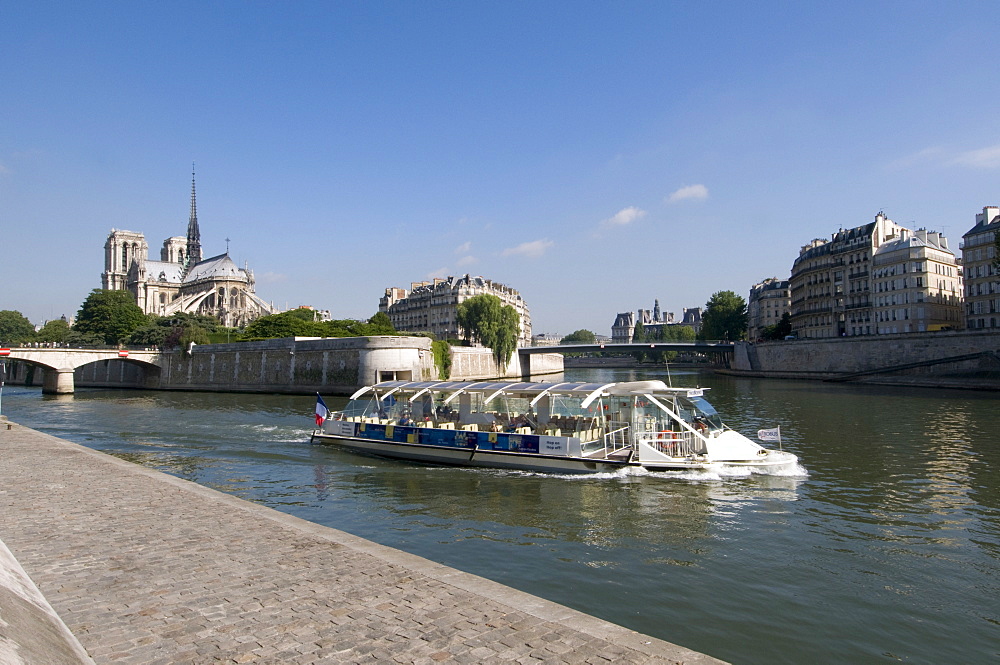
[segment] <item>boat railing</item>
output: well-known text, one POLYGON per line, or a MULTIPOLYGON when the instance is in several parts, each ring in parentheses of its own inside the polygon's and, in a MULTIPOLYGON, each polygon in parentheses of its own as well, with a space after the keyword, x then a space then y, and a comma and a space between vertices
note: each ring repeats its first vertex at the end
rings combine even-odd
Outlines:
POLYGON ((692 432, 663 431, 657 432, 637 432, 636 437, 637 441, 642 441, 662 454, 672 457, 686 457, 703 453, 703 441, 692 432))
POLYGON ((625 423, 609 423, 609 430, 601 436, 592 441, 582 443, 582 450, 585 455, 591 457, 605 457, 626 449, 632 449, 633 445, 629 437, 629 426, 625 423))

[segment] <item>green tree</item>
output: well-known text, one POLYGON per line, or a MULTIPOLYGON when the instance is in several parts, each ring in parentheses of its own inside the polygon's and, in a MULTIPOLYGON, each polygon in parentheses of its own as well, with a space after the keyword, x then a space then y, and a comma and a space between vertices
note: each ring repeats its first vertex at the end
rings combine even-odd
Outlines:
POLYGON ((458 305, 456 320, 465 339, 480 343, 492 350, 499 370, 503 371, 517 347, 517 343, 520 327, 520 318, 514 308, 505 304, 496 296, 489 294, 482 294, 467 299, 458 305))
POLYGON ((596 334, 590 330, 584 329, 579 329, 562 338, 559 344, 592 344, 596 343, 596 334))
POLYGON ((10 310, 4 310, 0 312, 0 343, 11 344, 17 344, 33 340, 35 336, 35 332, 34 327, 29 320, 18 311, 10 310))
POLYGON ((74 327, 79 332, 94 335, 106 344, 119 344, 135 330, 147 324, 148 318, 136 304, 131 293, 120 290, 112 290, 94 289, 88 296, 79 310, 74 327))
POLYGON ((44 342, 48 342, 61 343, 66 342, 70 334, 70 327, 68 323, 65 319, 55 319, 47 322, 37 333, 37 340, 44 342))
POLYGON ((384 312, 376 312, 368 321, 365 325, 368 332, 365 334, 371 336, 382 335, 396 335, 397 332, 393 325, 389 316, 384 312))
POLYGON ((647 336, 644 325, 641 320, 637 322, 634 328, 632 343, 641 343, 647 341, 647 336))
POLYGON ((263 316, 248 324, 244 331, 243 339, 265 339, 300 336, 323 336, 315 334, 317 324, 312 323, 311 318, 307 320, 303 319, 298 309, 272 315, 263 316))
POLYGON ((186 346, 182 338, 199 344, 208 343, 210 334, 218 331, 222 328, 217 318, 212 316, 183 313, 179 313, 174 315, 161 317, 152 315, 149 324, 132 332, 128 339, 129 344, 159 346, 163 348, 173 348, 177 346, 186 346))
POLYGON ((692 327, 683 325, 662 326, 662 341, 693 341, 698 337, 692 327))
POLYGON ((748 322, 747 307, 745 300, 735 292, 729 291, 720 291, 712 295, 706 305, 702 320, 701 339, 737 341, 744 338, 748 322))
POLYGON ((289 316, 296 317, 308 322, 315 322, 318 314, 316 310, 304 307, 300 307, 283 313, 289 316))

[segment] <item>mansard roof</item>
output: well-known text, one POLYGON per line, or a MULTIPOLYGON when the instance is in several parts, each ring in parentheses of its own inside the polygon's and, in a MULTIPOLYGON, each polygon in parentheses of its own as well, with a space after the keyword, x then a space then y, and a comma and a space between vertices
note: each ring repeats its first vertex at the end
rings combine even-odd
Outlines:
POLYGON ((906 237, 893 239, 884 243, 876 250, 875 254, 884 254, 906 248, 918 248, 923 247, 937 249, 948 253, 953 254, 946 244, 941 243, 939 234, 932 234, 929 238, 925 232, 923 235, 907 235, 906 237))
POLYGON ((983 232, 1000 232, 1000 216, 998 216, 990 222, 980 221, 975 226, 964 234, 963 238, 983 232))

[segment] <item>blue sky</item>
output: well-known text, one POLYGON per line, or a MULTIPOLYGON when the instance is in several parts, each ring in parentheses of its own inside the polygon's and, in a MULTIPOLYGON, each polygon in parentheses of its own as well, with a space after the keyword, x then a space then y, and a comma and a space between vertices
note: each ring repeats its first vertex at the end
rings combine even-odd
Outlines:
POLYGON ((1000 71, 996 45, 1000 2, 284 2, 4 3, 0 28, 0 282, 0 309, 18 309, 36 323, 75 313, 103 271, 103 244, 112 227, 144 232, 155 259, 164 238, 186 233, 192 161, 196 164, 199 218, 205 256, 225 252, 255 271, 258 295, 283 308, 310 304, 342 318, 369 318, 385 288, 448 274, 480 274, 519 289, 531 309, 535 331, 565 334, 583 327, 608 335, 617 312, 651 307, 657 297, 666 312, 704 305, 713 292, 730 289, 746 297, 752 283, 770 276, 786 277, 802 244, 872 220, 879 209, 902 225, 944 231, 954 250, 982 207, 1000 202, 1000 71))

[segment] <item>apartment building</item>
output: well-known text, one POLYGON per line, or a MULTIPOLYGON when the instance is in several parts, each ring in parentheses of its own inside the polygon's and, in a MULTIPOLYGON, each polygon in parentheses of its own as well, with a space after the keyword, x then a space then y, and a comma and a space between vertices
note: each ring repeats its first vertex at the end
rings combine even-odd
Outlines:
POLYGON ((748 323, 748 340, 756 340, 762 338, 763 330, 770 326, 777 325, 786 312, 790 312, 791 304, 791 294, 788 280, 779 280, 775 277, 765 279, 759 283, 752 286, 747 303, 748 323))
POLYGON ((872 317, 877 334, 936 331, 946 329, 960 329, 964 327, 962 300, 962 271, 955 256, 948 247, 947 239, 939 233, 922 230, 912 231, 900 228, 899 236, 882 244, 874 253, 871 278, 872 317))
POLYGON ((799 338, 820 338, 886 334, 964 327, 960 314, 962 290, 962 270, 945 237, 939 233, 923 230, 913 231, 896 224, 879 211, 872 223, 833 233, 830 240, 818 239, 803 247, 793 265, 790 281, 791 305, 790 315, 793 331, 799 338))
POLYGON ((1000 227, 1000 207, 994 206, 983 207, 983 212, 976 215, 976 225, 965 234, 961 245, 964 285, 965 322, 968 329, 996 328, 1000 327, 1000 273, 997 269, 996 261, 998 257, 996 240, 1000 227))
POLYGON ((397 330, 415 332, 425 331, 432 333, 439 339, 457 339, 461 337, 457 321, 457 306, 472 296, 487 294, 497 296, 505 304, 514 308, 520 318, 520 332, 517 345, 524 347, 532 345, 531 321, 529 309, 519 292, 512 288, 485 278, 467 275, 456 277, 436 278, 432 280, 412 283, 409 290, 396 287, 386 288, 379 304, 379 311, 386 313, 397 330))

